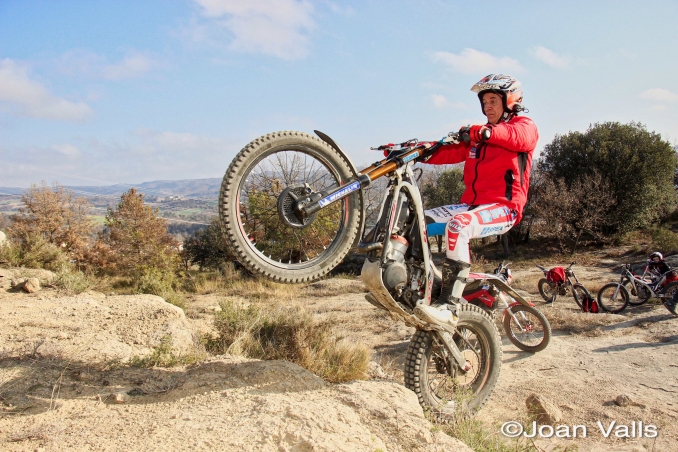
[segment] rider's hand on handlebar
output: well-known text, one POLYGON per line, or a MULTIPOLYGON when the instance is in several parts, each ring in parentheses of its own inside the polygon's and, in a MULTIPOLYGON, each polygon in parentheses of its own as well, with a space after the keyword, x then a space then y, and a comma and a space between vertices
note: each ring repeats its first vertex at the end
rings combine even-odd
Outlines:
POLYGON ((491 130, 483 125, 475 125, 463 127, 459 130, 459 134, 466 143, 471 142, 480 142, 490 138, 491 134, 491 130))

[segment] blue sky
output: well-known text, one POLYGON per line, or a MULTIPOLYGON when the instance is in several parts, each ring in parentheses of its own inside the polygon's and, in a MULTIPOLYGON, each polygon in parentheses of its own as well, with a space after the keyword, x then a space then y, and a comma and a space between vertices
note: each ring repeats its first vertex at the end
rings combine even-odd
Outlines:
POLYGON ((234 155, 253 138, 277 130, 324 131, 340 143, 357 165, 376 160, 369 146, 415 138, 433 140, 466 124, 483 122, 477 97, 468 89, 488 73, 510 73, 523 81, 526 105, 540 130, 539 151, 558 134, 585 129, 592 123, 606 121, 639 121, 673 144, 678 143, 678 35, 676 1, 533 1, 493 2, 428 0, 410 1, 252 0, 111 0, 67 1, 0 0, 0 186, 23 186, 43 180, 68 185, 99 185, 109 183, 136 183, 153 180, 221 177, 234 155))

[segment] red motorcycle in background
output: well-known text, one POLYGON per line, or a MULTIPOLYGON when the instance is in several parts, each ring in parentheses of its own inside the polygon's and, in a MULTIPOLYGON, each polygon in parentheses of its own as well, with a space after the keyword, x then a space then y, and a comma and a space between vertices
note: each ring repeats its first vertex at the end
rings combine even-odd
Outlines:
POLYGON ((559 295, 566 295, 569 289, 580 310, 582 309, 584 300, 592 299, 592 296, 579 280, 572 269, 576 262, 572 262, 568 267, 562 267, 558 266, 550 269, 536 265, 543 273, 545 276, 538 281, 538 290, 545 302, 554 304, 559 295))
POLYGON ((492 274, 476 273, 470 273, 468 277, 471 281, 467 285, 463 293, 463 298, 469 303, 480 307, 494 317, 498 311, 502 311, 502 323, 508 338, 516 347, 527 352, 538 352, 546 348, 551 338, 551 327, 544 314, 534 307, 534 304, 527 301, 510 287, 512 280, 512 275, 507 263, 501 262, 492 274))

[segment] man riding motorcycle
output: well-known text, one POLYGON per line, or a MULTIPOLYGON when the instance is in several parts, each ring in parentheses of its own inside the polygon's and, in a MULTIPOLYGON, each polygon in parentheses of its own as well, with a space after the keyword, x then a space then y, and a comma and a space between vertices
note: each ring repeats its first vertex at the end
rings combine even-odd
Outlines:
MULTIPOLYGON (((537 127, 530 118, 517 115, 524 110, 522 84, 510 75, 490 74, 474 84, 471 90, 478 95, 483 113, 488 119, 487 124, 464 127, 459 131, 464 138, 464 143, 442 145, 437 152, 427 160, 427 164, 452 164, 464 162, 464 181, 466 189, 461 198, 461 204, 443 206, 425 211, 428 235, 446 235, 446 260, 442 267, 442 288, 436 302, 429 306, 421 304, 414 309, 416 315, 426 321, 435 323, 449 328, 456 326, 455 305, 460 302, 470 269, 469 239, 505 233, 520 221, 528 192, 533 153, 538 140, 537 127)), ((429 147, 434 143, 419 143, 429 147)))

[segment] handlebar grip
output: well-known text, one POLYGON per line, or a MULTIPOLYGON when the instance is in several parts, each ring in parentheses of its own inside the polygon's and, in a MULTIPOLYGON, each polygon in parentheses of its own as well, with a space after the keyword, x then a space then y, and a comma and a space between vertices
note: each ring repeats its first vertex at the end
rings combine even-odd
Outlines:
POLYGON ((488 140, 491 136, 491 129, 487 128, 483 130, 482 130, 481 134, 482 140, 488 140))

